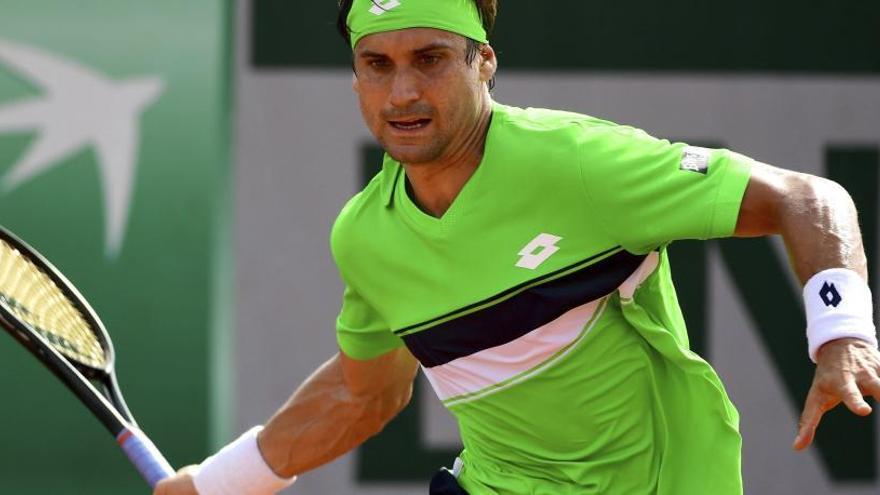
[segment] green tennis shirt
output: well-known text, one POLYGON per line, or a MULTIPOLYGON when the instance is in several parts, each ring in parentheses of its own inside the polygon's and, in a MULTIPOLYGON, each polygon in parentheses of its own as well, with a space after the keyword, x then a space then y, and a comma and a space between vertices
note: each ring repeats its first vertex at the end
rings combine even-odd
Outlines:
POLYGON ((709 150, 653 138, 643 131, 578 114, 540 109, 521 109, 495 103, 481 163, 442 218, 425 215, 408 197, 402 166, 386 155, 382 170, 341 212, 331 233, 332 252, 346 286, 336 328, 340 350, 354 359, 369 359, 405 345, 418 360, 439 398, 457 419, 465 449, 459 483, 472 494, 728 495, 741 493, 739 418, 713 368, 689 349, 688 338, 671 279, 666 246, 675 239, 705 239, 732 235, 749 175, 750 159, 726 150, 709 150))

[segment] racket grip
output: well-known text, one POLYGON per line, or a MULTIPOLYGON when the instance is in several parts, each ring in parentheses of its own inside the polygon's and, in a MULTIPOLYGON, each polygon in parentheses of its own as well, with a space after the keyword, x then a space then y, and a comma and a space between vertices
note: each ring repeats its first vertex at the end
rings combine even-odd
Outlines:
POLYGON ((152 442, 143 432, 135 428, 126 428, 117 437, 117 441, 127 456, 152 489, 162 480, 173 475, 174 470, 152 442))

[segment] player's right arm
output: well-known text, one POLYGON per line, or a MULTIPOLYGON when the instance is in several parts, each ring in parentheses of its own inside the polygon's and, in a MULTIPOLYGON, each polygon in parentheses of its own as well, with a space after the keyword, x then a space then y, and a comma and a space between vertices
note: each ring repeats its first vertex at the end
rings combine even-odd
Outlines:
POLYGON ((378 432, 405 407, 411 397, 417 362, 406 349, 401 348, 369 360, 357 360, 346 357, 342 351, 325 363, 312 374, 266 425, 259 438, 260 449, 267 462, 278 475, 287 478, 320 466, 350 451, 378 432))
MULTIPOLYGON (((264 461, 279 477, 289 478, 322 465, 350 451, 378 432, 409 402, 418 363, 405 348, 399 348, 375 358, 364 360, 353 359, 340 352, 327 361, 302 383, 285 405, 272 416, 258 436, 257 442, 264 461)), ((191 468, 185 468, 176 476, 164 481, 157 486, 155 495, 196 495, 191 468)))

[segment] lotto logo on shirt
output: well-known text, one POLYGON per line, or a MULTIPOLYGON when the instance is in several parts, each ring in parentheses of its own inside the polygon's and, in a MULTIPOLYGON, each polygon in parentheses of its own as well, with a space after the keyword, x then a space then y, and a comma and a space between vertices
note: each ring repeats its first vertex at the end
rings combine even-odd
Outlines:
POLYGON ((515 264, 518 267, 534 270, 552 255, 560 249, 555 244, 563 238, 551 234, 541 233, 519 251, 520 260, 515 264))

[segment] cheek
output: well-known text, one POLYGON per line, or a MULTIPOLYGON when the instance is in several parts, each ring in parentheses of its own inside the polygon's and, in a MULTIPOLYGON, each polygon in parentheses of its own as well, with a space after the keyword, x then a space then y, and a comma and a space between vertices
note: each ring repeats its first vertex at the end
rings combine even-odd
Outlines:
POLYGON ((358 100, 360 109, 364 120, 370 125, 371 125, 380 118, 380 113, 381 105, 377 103, 376 97, 362 91, 358 91, 358 100))
POLYGON ((443 108, 442 112, 454 120, 470 119, 479 109, 479 92, 474 89, 474 83, 470 80, 469 76, 462 75, 440 88, 443 94, 439 101, 443 108))

